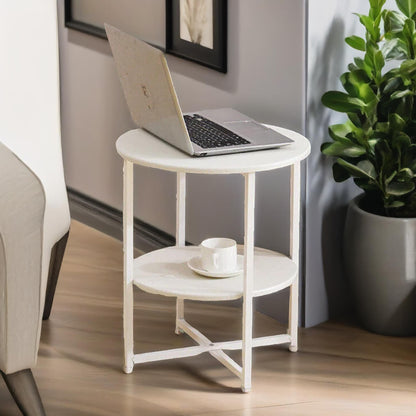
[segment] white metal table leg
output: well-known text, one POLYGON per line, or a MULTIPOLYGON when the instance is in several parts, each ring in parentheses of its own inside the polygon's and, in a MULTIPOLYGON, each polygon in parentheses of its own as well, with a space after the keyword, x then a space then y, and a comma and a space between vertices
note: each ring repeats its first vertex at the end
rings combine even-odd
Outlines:
POLYGON ((254 253, 254 220, 255 198, 255 173, 244 174, 245 178, 245 226, 244 249, 244 277, 243 300, 243 315, 242 364, 242 385, 241 387, 243 392, 249 392, 251 388, 252 356, 252 343, 253 307, 253 275, 254 253))
MULTIPOLYGON (((176 206, 176 245, 181 247, 185 246, 186 227, 186 173, 182 172, 177 172, 177 183, 176 206)), ((178 334, 183 333, 182 329, 179 327, 178 323, 180 319, 184 319, 184 300, 180 298, 177 298, 176 303, 176 318, 175 333, 178 334)))
POLYGON ((288 332, 291 338, 289 349, 292 353, 298 351, 298 324, 299 304, 298 300, 299 296, 299 253, 300 231, 300 198, 301 188, 300 161, 291 166, 291 189, 290 228, 290 256, 297 266, 298 272, 294 281, 290 288, 289 324, 288 332))
POLYGON ((124 373, 130 373, 133 371, 134 361, 134 354, 133 349, 134 345, 133 336, 133 311, 134 307, 133 292, 133 269, 134 251, 133 228, 133 184, 134 180, 133 171, 133 164, 125 159, 123 169, 123 240, 124 262, 124 274, 123 319, 124 341, 124 373))
POLYGON ((184 299, 178 298, 176 300, 176 316, 175 333, 178 335, 183 333, 183 330, 180 328, 179 324, 180 320, 184 319, 184 299))

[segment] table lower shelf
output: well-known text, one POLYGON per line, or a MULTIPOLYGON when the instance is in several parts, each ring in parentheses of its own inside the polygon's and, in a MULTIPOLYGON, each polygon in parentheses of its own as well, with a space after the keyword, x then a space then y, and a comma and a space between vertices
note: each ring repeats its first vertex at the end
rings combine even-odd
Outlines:
MULTIPOLYGON (((188 260, 199 255, 200 248, 193 246, 185 247, 170 247, 154 251, 134 259, 134 285, 147 292, 160 295, 192 300, 207 301, 221 301, 237 299, 243 297, 243 281, 244 273, 234 277, 224 278, 209 278, 201 276, 190 270, 187 265, 188 260)), ((262 296, 279 291, 291 285, 297 275, 297 265, 285 255, 265 249, 255 248, 254 255, 254 297, 262 296)), ((243 247, 239 245, 239 254, 243 254, 243 247)))

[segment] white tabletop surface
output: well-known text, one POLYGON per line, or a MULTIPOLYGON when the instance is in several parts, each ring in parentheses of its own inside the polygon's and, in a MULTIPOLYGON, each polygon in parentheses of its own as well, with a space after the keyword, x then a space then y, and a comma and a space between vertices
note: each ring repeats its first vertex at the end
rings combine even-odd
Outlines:
POLYGON ((204 157, 193 157, 186 154, 149 133, 141 129, 137 129, 129 131, 120 136, 116 144, 117 151, 124 159, 140 165, 169 171, 206 174, 246 173, 271 170, 291 165, 306 158, 310 152, 310 143, 304 136, 293 131, 274 126, 267 126, 291 138, 295 142, 277 149, 204 157))
MULTIPOLYGON (((190 270, 187 264, 189 259, 199 256, 201 248, 193 246, 185 247, 169 247, 151 252, 134 259, 134 284, 143 290, 150 293, 187 299, 203 301, 220 301, 237 299, 243 297, 243 272, 235 277, 223 278, 210 278, 201 276, 190 270)), ((261 296, 279 291, 291 284, 296 277, 297 267, 293 261, 282 254, 259 248, 255 248, 254 255, 254 281, 253 296, 261 296)), ((243 247, 239 246, 238 250, 239 254, 243 254, 243 247)))

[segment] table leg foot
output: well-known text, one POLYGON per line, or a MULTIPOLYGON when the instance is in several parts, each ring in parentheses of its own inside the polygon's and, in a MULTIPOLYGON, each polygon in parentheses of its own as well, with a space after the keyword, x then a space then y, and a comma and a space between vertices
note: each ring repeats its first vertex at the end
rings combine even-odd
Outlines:
POLYGON ((248 387, 241 386, 241 389, 243 393, 249 393, 251 390, 251 386, 246 386, 248 387))
POLYGON ((124 373, 127 374, 131 374, 133 371, 134 364, 133 363, 131 364, 125 365, 123 368, 124 373))
POLYGON ((181 329, 177 328, 175 328, 175 333, 176 335, 180 335, 184 333, 185 332, 181 329))
POLYGON ((292 352, 297 352, 298 350, 298 346, 296 345, 291 346, 293 345, 289 346, 289 351, 292 352))

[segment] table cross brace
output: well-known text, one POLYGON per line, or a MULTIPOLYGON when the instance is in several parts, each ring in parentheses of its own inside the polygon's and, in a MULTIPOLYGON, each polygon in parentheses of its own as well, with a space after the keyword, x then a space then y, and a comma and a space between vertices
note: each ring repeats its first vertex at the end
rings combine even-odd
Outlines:
MULTIPOLYGON (((208 352, 222 364, 238 377, 241 379, 242 375, 242 367, 226 354, 223 350, 242 350, 242 340, 219 342, 214 343, 199 331, 191 325, 184 319, 177 319, 177 328, 181 330, 196 342, 199 345, 188 347, 171 349, 146 353, 134 354, 134 364, 138 364, 157 361, 195 356, 203 353, 208 352)), ((252 343, 253 347, 267 346, 287 343, 291 343, 291 336, 287 334, 280 334, 278 335, 255 338, 253 338, 252 343)))

